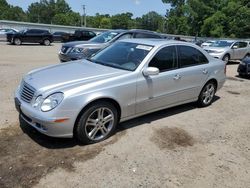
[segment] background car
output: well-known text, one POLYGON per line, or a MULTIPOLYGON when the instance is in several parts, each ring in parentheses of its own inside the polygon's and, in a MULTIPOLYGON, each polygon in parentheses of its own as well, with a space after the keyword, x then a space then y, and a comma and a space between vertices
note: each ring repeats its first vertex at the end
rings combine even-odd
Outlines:
POLYGON ((63 44, 61 49, 59 53, 59 58, 61 62, 65 62, 75 60, 86 58, 90 57, 91 55, 108 46, 114 42, 118 40, 129 38, 156 38, 160 39, 164 37, 164 36, 158 33, 150 31, 144 30, 112 30, 103 33, 93 38, 86 42, 82 41, 71 42, 63 44))
POLYGON ((11 34, 19 32, 17 31, 19 30, 11 29, 0 29, 0 40, 5 41, 7 40, 7 34, 10 33, 11 34))
POLYGON ((209 40, 205 42, 204 42, 200 45, 202 48, 210 46, 216 41, 212 40, 209 40))
POLYGON ((36 29, 27 29, 16 33, 10 34, 9 32, 7 35, 7 41, 11 43, 11 44, 20 45, 23 43, 38 43, 48 46, 53 42, 53 36, 48 30, 36 29))
POLYGON ((15 94, 15 102, 22 119, 39 131, 44 134, 55 137, 70 137, 75 136, 81 142, 87 144, 99 142, 111 136, 114 132, 119 123, 155 111, 182 104, 196 101, 202 107, 209 106, 213 101, 216 91, 222 87, 226 79, 225 72, 225 63, 218 59, 213 58, 206 53, 197 46, 191 43, 176 41, 150 39, 126 39, 114 43, 96 54, 87 60, 82 60, 64 64, 54 65, 29 72, 23 79, 15 94))
POLYGON ((214 42, 211 46, 203 48, 212 56, 220 59, 221 59, 227 63, 231 60, 240 60, 248 56, 250 56, 250 48, 247 42, 245 41, 226 40, 221 40, 214 42))
POLYGON ((240 63, 238 67, 237 72, 238 72, 240 77, 243 77, 250 76, 250 57, 247 57, 243 59, 240 63))
POLYGON ((63 42, 63 35, 67 35, 69 33, 65 32, 58 31, 53 33, 53 38, 54 42, 63 42))
POLYGON ((72 35, 71 33, 66 33, 62 35, 62 40, 63 42, 78 41, 86 41, 96 36, 96 34, 92 31, 80 29, 76 30, 75 31, 72 35))

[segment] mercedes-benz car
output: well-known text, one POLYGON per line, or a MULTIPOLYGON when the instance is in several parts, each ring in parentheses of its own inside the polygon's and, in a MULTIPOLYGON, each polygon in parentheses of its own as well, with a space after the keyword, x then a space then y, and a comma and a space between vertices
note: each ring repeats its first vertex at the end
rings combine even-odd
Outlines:
POLYGON ((59 58, 61 62, 65 62, 70 61, 77 60, 90 57, 92 55, 102 49, 110 45, 116 41, 129 38, 162 38, 164 37, 160 34, 155 32, 144 30, 133 29, 131 30, 113 30, 105 32, 93 38, 88 41, 82 41, 70 42, 63 44, 61 49, 59 53, 59 58))
POLYGON ((221 59, 227 63, 231 60, 241 60, 246 57, 249 56, 250 56, 250 46, 249 46, 247 41, 243 41, 227 40, 220 40, 215 42, 208 47, 204 47, 204 51, 205 50, 212 56, 216 58, 221 59))
POLYGON ((119 123, 142 115, 163 109, 182 104, 196 101, 202 107, 209 106, 213 101, 215 94, 223 85, 225 81, 225 62, 210 56, 198 46, 194 44, 183 42, 152 39, 126 39, 115 43, 99 52, 90 58, 67 63, 54 65, 32 71, 25 75, 22 80, 15 93, 15 103, 21 118, 41 133, 54 137, 76 137, 80 142, 88 144, 102 141, 112 135, 119 123))

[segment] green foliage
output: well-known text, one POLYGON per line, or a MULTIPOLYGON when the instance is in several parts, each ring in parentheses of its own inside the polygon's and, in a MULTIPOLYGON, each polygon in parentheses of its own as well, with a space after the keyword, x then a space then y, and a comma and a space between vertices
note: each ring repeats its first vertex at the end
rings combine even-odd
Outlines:
POLYGON ((249 0, 209 0, 211 1, 203 0, 161 0, 165 3, 170 3, 171 9, 167 12, 166 16, 167 26, 167 32, 175 34, 183 34, 199 36, 214 37, 233 37, 246 38, 250 37, 250 24, 249 20, 250 16, 250 4, 249 0))
MULTIPOLYGON (((249 0, 169 0, 162 0, 162 2, 170 5, 171 7, 166 13, 165 18, 156 12, 152 11, 140 17, 133 18, 133 14, 128 12, 114 15, 112 16, 108 14, 97 14, 94 16, 87 16, 87 27, 114 29, 129 29, 133 28, 144 29, 175 34, 212 37, 227 37, 250 38, 250 4, 249 0)), ((71 9, 66 0, 41 0, 30 4, 27 11, 25 12, 19 7, 10 5, 6 0, 0 0, 0 19, 19 21, 26 21, 30 22, 41 23, 65 25, 80 26, 81 22, 81 15, 71 10, 71 9)))

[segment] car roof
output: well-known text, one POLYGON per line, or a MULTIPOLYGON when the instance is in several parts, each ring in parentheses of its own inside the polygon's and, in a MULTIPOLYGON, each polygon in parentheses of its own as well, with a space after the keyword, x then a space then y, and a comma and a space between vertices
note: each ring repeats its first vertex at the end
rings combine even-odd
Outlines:
POLYGON ((155 46, 160 46, 168 44, 179 44, 193 46, 197 46, 193 44, 192 43, 180 41, 174 40, 159 39, 147 38, 145 39, 124 39, 120 41, 132 43, 136 43, 144 45, 155 46))

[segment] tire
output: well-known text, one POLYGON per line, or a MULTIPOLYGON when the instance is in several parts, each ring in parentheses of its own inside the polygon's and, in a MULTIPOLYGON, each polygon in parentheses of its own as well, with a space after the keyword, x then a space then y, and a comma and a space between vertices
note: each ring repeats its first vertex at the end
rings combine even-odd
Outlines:
POLYGON ((94 103, 85 110, 80 117, 78 122, 76 124, 74 135, 78 140, 79 141, 84 144, 91 144, 99 142, 104 140, 111 136, 114 132, 118 123, 118 114, 117 110, 113 104, 104 101, 102 102, 94 103))
POLYGON ((221 59, 227 64, 229 62, 230 58, 229 54, 228 54, 224 55, 225 56, 221 59))
POLYGON ((201 92, 200 93, 197 103, 198 103, 198 106, 202 107, 206 107, 210 105, 211 105, 212 101, 213 102, 216 91, 216 85, 213 81, 209 81, 203 88, 201 92))
POLYGON ((22 43, 21 39, 19 38, 14 38, 13 43, 16 45, 21 45, 22 43))
POLYGON ((44 39, 43 43, 45 46, 49 46, 51 42, 50 41, 49 39, 44 39))

